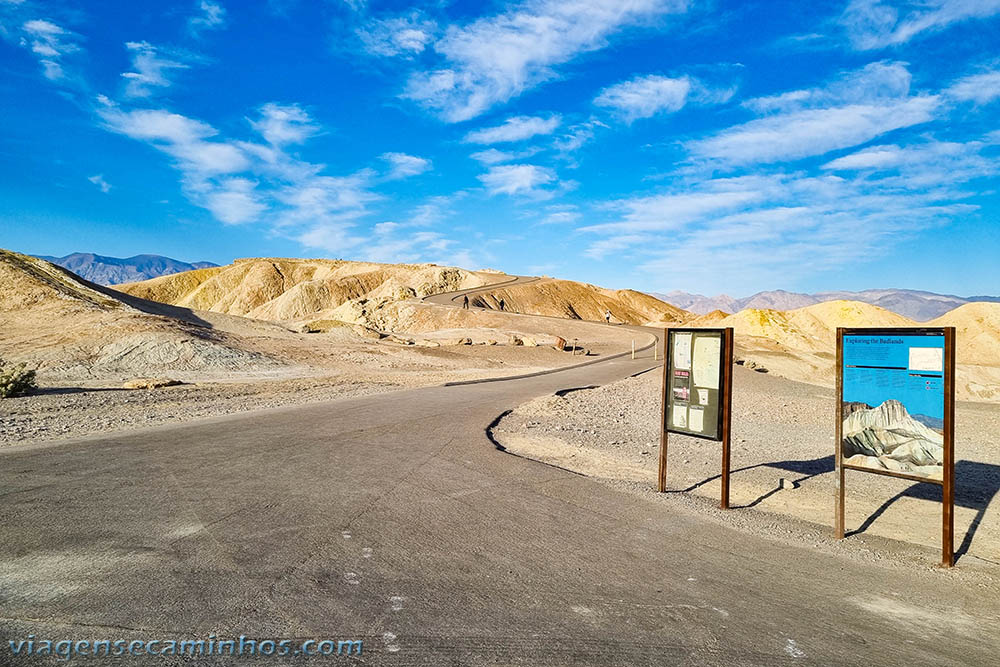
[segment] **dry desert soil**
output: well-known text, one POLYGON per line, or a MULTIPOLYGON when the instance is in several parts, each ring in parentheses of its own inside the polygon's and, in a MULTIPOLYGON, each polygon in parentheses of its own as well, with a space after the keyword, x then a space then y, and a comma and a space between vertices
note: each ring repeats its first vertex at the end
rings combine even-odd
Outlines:
MULTIPOLYGON (((898 541, 917 547, 903 562, 921 567, 939 562, 941 539, 941 487, 855 471, 847 471, 847 531, 853 534, 840 546, 833 546, 835 405, 832 390, 735 366, 732 426, 731 481, 731 510, 719 511, 721 447, 718 442, 671 434, 668 441, 667 486, 666 500, 694 505, 728 523, 743 523, 764 533, 791 532, 795 525, 802 539, 815 540, 818 547, 847 549, 858 548, 868 557, 892 559, 899 557, 901 546, 878 540, 898 541), (881 545, 870 551, 865 543, 881 545)), ((494 441, 507 451, 612 483, 641 494, 655 494, 659 447, 661 371, 652 365, 649 371, 606 386, 573 390, 536 399, 503 416, 491 429, 494 441)), ((976 563, 983 572, 993 572, 1000 563, 1000 454, 995 438, 1000 431, 1000 405, 959 401, 956 412, 956 466, 955 549, 964 568, 976 563)))

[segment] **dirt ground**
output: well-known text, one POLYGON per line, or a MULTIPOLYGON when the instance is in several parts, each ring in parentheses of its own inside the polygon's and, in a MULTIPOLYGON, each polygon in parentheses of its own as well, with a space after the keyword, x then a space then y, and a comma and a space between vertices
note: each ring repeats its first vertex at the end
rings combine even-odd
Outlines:
MULTIPOLYGON (((832 528, 834 504, 834 406, 832 390, 735 367, 731 471, 731 503, 736 512, 790 516, 817 526, 826 540, 832 528)), ((659 368, 601 388, 583 388, 557 396, 548 396, 523 405, 501 420, 494 430, 494 439, 510 452, 620 484, 642 493, 652 493, 655 487, 659 447, 661 376, 659 368)), ((956 470, 955 546, 958 557, 1000 564, 1000 452, 995 444, 1000 429, 1000 405, 959 402, 956 411, 956 470)), ((941 536, 941 487, 848 470, 846 481, 847 528, 857 543, 873 537, 900 540, 925 547, 924 561, 939 553, 941 536)), ((673 434, 669 435, 667 479, 669 491, 718 503, 720 489, 721 444, 673 434)))
MULTIPOLYGON (((621 330, 584 324, 555 322, 541 318, 517 318, 517 332, 528 331, 537 338, 538 346, 511 345, 510 335, 501 330, 449 330, 415 338, 419 341, 437 339, 445 342, 438 347, 405 344, 388 339, 359 343, 338 334, 283 334, 244 335, 244 342, 259 354, 292 360, 293 364, 228 373, 199 371, 154 373, 149 376, 180 380, 186 384, 149 390, 122 390, 124 377, 116 374, 68 379, 62 374, 39 373, 40 391, 30 396, 0 400, 0 447, 116 431, 291 404, 324 401, 409 388, 535 372, 579 363, 626 351, 621 330), (556 350, 549 344, 557 333, 570 338, 579 338, 589 355, 556 350), (447 342, 466 337, 473 339, 473 345, 457 345, 447 342), (486 340, 499 340, 498 345, 486 345, 486 340)), ((644 341, 644 334, 636 334, 637 340, 644 341)))

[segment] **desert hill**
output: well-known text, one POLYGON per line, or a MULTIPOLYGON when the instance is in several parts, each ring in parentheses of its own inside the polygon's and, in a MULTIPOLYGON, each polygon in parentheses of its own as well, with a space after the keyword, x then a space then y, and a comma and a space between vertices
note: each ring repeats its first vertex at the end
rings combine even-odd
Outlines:
MULTIPOLYGON (((331 320, 359 324, 384 331, 426 331, 448 327, 457 319, 474 326, 474 316, 451 313, 444 309, 418 309, 410 300, 430 295, 509 281, 511 277, 494 271, 473 271, 430 264, 381 264, 335 260, 277 259, 242 259, 226 266, 193 271, 115 287, 129 294, 174 305, 283 323, 292 327, 306 326, 314 320, 331 320)), ((611 290, 572 281, 545 279, 507 287, 474 297, 471 305, 497 311, 502 298, 505 311, 602 322, 605 310, 611 310, 615 322, 639 324, 653 320, 675 322, 691 317, 688 313, 645 294, 629 290, 611 290)))
POLYGON ((535 282, 500 288, 474 300, 473 304, 489 308, 498 308, 500 299, 504 300, 504 309, 508 311, 572 319, 604 321, 605 311, 611 311, 613 323, 642 324, 650 322, 665 323, 677 323, 691 319, 691 314, 647 294, 631 290, 610 290, 589 284, 557 279, 541 279, 535 282))
MULTIPOLYGON (((867 303, 851 301, 830 301, 792 310, 746 309, 723 318, 693 319, 686 326, 733 327, 736 338, 737 353, 776 374, 809 383, 833 384, 836 327, 918 327, 922 324, 882 308, 867 303)), ((1000 395, 1000 303, 984 303, 965 304, 922 326, 955 326, 958 340, 956 389, 959 399, 996 400, 1000 395)))
POLYGON ((77 252, 61 257, 39 256, 39 258, 62 267, 91 282, 103 285, 110 285, 143 280, 174 273, 216 266, 209 262, 197 262, 189 263, 158 255, 145 254, 122 258, 77 252))
POLYGON ((721 322, 731 315, 730 313, 720 310, 714 310, 710 312, 693 318, 685 322, 683 326, 690 327, 703 327, 710 328, 720 326, 721 322))
MULTIPOLYGON (((367 311, 389 302, 484 285, 504 279, 502 274, 473 272, 430 264, 414 265, 398 265, 332 260, 318 260, 254 258, 237 260, 230 265, 193 271, 117 286, 120 291, 147 299, 197 309, 271 321, 298 323, 318 319, 340 319, 331 312, 342 307, 345 313, 367 311)), ((362 319, 355 315, 346 321, 358 322, 362 319)))
POLYGON ((69 271, 41 259, 0 249, 0 283, 5 287, 0 293, 0 356, 13 361, 25 361, 37 366, 50 377, 126 377, 166 371, 227 371, 274 368, 280 365, 275 359, 242 348, 236 336, 203 319, 195 312, 133 298, 84 280, 69 271))
POLYGON ((940 316, 964 304, 975 302, 999 302, 1000 297, 980 296, 963 297, 909 289, 871 289, 857 292, 834 291, 811 294, 775 290, 761 292, 742 298, 734 298, 724 294, 711 297, 679 291, 673 291, 666 294, 652 293, 656 297, 697 314, 705 314, 717 309, 733 312, 748 309, 792 310, 830 301, 856 301, 878 306, 918 322, 924 322, 940 316))

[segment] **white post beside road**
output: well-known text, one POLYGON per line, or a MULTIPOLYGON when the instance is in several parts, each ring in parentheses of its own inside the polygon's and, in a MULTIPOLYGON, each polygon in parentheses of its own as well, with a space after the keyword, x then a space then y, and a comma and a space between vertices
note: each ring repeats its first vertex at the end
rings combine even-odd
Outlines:
POLYGON ((635 341, 633 338, 631 345, 631 359, 634 360, 635 358, 635 341))

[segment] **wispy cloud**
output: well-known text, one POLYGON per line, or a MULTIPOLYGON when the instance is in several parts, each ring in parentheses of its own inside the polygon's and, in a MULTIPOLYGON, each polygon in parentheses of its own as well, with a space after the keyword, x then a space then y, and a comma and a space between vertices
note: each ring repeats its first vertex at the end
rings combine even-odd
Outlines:
POLYGON ((430 160, 419 157, 397 152, 389 152, 381 155, 381 158, 390 164, 390 170, 386 176, 387 179, 392 180, 410 177, 421 174, 431 169, 432 165, 430 160))
POLYGON ((63 63, 63 59, 68 55, 78 52, 80 48, 77 42, 79 38, 76 34, 48 20, 40 19, 35 19, 24 22, 22 29, 26 36, 21 42, 37 56, 42 67, 44 76, 50 80, 57 81, 66 78, 63 63))
POLYGON ((861 144, 893 130, 929 122, 938 116, 942 102, 938 95, 909 95, 910 74, 901 63, 874 63, 857 72, 847 73, 824 88, 794 91, 776 96, 748 101, 747 106, 759 113, 775 113, 723 131, 713 136, 689 142, 687 146, 693 157, 729 165, 743 165, 795 160, 861 144))
POLYGON ((990 143, 989 139, 960 143, 929 140, 910 146, 887 145, 868 148, 830 162, 823 167, 829 173, 813 176, 800 172, 744 175, 739 177, 683 180, 665 192, 613 201, 605 206, 617 219, 579 229, 599 237, 588 246, 587 255, 599 259, 611 256, 634 263, 642 272, 655 274, 664 288, 676 279, 690 285, 693 279, 715 290, 732 284, 753 285, 758 288, 787 284, 801 277, 836 268, 861 257, 874 258, 889 251, 897 242, 922 230, 974 212, 977 206, 967 203, 973 180, 1000 174, 1000 165, 982 153, 990 143))
POLYGON ((223 224, 244 224, 262 220, 265 214, 275 230, 312 247, 320 247, 329 251, 351 249, 364 239, 351 231, 358 220, 368 213, 367 205, 380 198, 372 189, 374 172, 366 168, 347 176, 324 176, 325 165, 305 162, 283 152, 284 145, 302 142, 319 128, 299 105, 265 104, 249 123, 266 143, 225 139, 217 130, 206 123, 163 109, 123 109, 105 98, 99 114, 108 129, 147 143, 171 157, 180 173, 183 192, 191 202, 204 208, 223 224))
POLYGON ((630 123, 638 119, 648 118, 659 113, 675 112, 684 107, 691 88, 691 82, 687 77, 671 78, 656 75, 636 76, 630 80, 605 88, 594 101, 594 105, 610 108, 626 122, 630 123))
POLYGON ((994 70, 968 76, 959 80, 944 91, 948 97, 963 102, 970 101, 980 105, 986 104, 1000 98, 1000 70, 994 70))
POLYGON ((132 53, 132 63, 133 71, 122 73, 122 77, 128 80, 125 93, 129 97, 147 97, 151 95, 153 88, 162 88, 169 87, 173 82, 167 77, 170 70, 188 68, 187 64, 161 56, 155 47, 147 42, 126 42, 126 48, 132 53))
POLYGON ((435 51, 444 59, 444 68, 416 73, 411 77, 404 96, 438 113, 445 121, 456 122, 476 117, 496 104, 504 102, 541 83, 558 76, 553 67, 570 61, 580 54, 603 48, 610 36, 626 27, 657 16, 685 12, 688 0, 629 0, 621 2, 608 2, 604 0, 528 0, 502 13, 479 19, 465 26, 450 26, 435 46, 435 51))
POLYGON ((1000 0, 925 0, 921 2, 887 2, 883 0, 851 0, 840 19, 852 44, 856 49, 868 50, 903 44, 919 34, 943 30, 953 24, 972 19, 989 17, 1000 13, 1000 0))
POLYGON ((249 121, 251 125, 270 145, 278 147, 293 144, 300 144, 318 132, 319 128, 313 123, 308 113, 300 106, 293 104, 266 103, 259 110, 259 119, 249 121))
POLYGON ((101 192, 106 194, 110 192, 112 186, 105 180, 103 174, 95 174, 97 175, 89 176, 87 180, 96 186, 101 192))
POLYGON ((469 143, 490 144, 522 141, 538 135, 545 135, 550 134, 561 124, 561 117, 557 115, 547 117, 531 116, 518 116, 509 118, 500 125, 469 132, 462 141, 469 143))
POLYGON ((483 183, 490 195, 503 194, 512 195, 551 196, 549 191, 542 189, 542 186, 554 183, 558 180, 554 171, 546 167, 527 164, 516 164, 512 165, 501 165, 490 168, 486 173, 478 177, 483 183))
POLYGON ((374 20, 356 31, 366 50, 371 54, 389 57, 402 55, 411 57, 423 51, 429 43, 433 41, 438 30, 436 24, 418 12, 412 12, 408 15, 374 20))
POLYGON ((221 4, 212 0, 200 0, 196 6, 197 13, 189 18, 188 23, 188 29, 190 33, 196 36, 205 30, 218 29, 224 26, 226 17, 226 10, 221 4))

